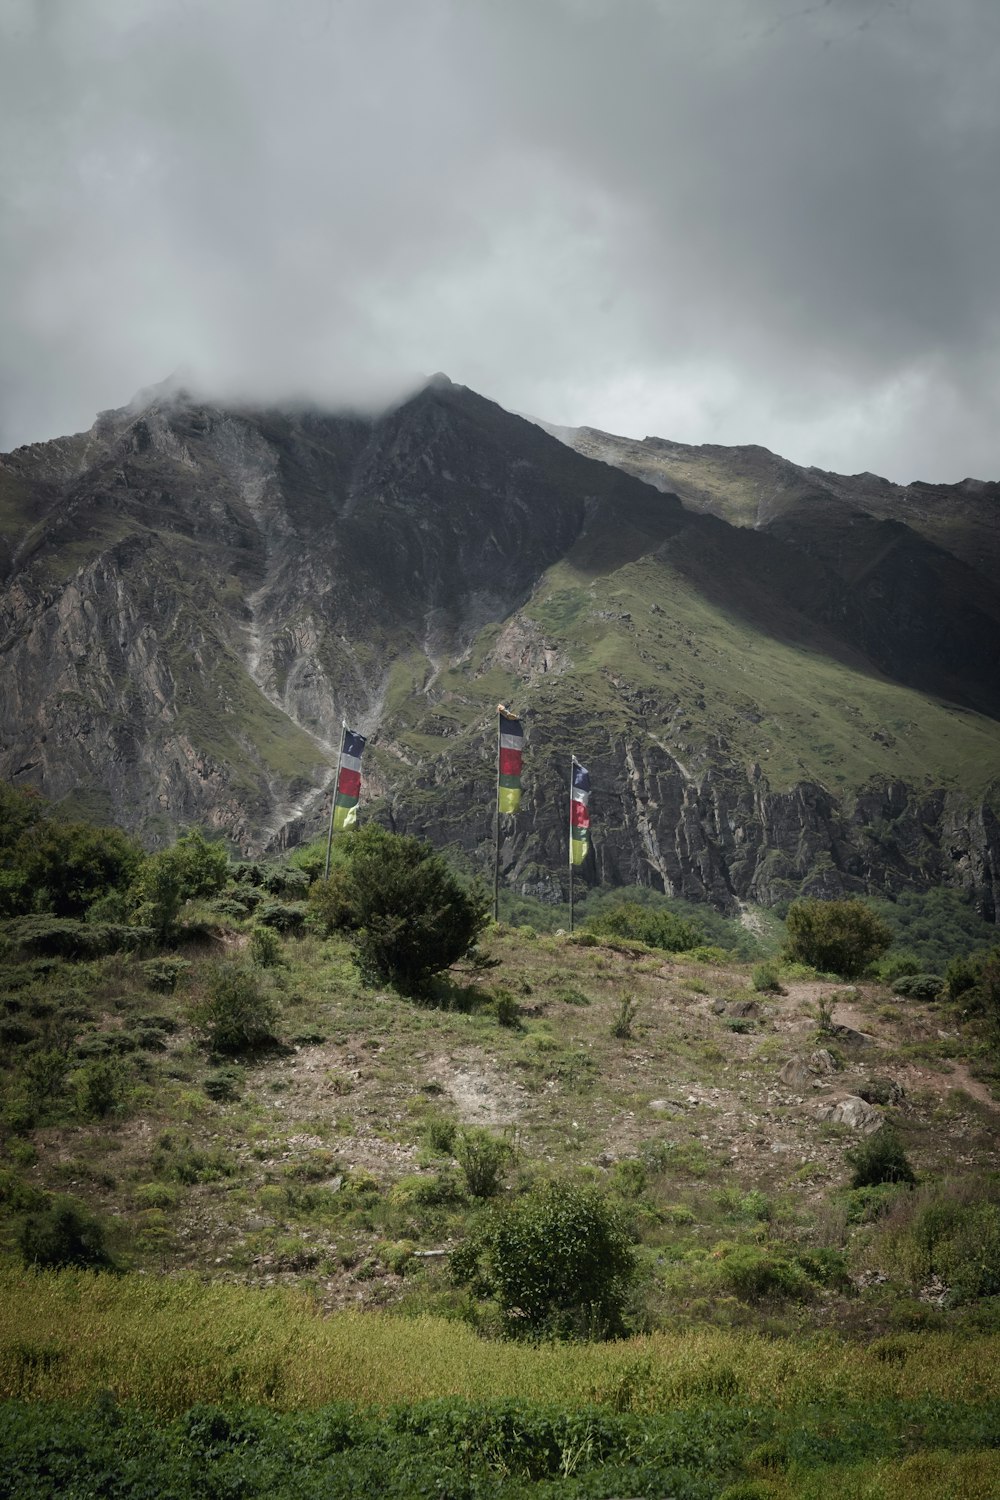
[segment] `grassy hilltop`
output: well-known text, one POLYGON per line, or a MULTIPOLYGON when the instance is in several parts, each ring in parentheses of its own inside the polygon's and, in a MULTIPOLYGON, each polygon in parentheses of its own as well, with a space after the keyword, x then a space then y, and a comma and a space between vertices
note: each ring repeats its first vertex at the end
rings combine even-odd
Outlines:
POLYGON ((918 973, 988 943, 990 929, 949 901, 891 909, 897 939, 877 970, 851 983, 783 959, 780 920, 748 909, 744 926, 712 914, 700 933, 692 909, 645 896, 643 931, 680 951, 635 941, 606 920, 621 896, 583 903, 585 930, 571 934, 502 922, 417 998, 362 980, 349 931, 325 932, 306 896, 311 867, 226 866, 216 849, 187 841, 184 877, 215 888, 182 904, 158 938, 150 920, 171 852, 131 871, 143 926, 106 902, 86 920, 35 912, 3 922, 4 1076, 0 1320, 1 1439, 25 1497, 58 1492, 54 1474, 132 1494, 154 1461, 164 1487, 147 1493, 551 1495, 821 1496, 990 1495, 998 1483, 995 1384, 1000 1286, 995 1021, 952 961, 951 988, 918 973), (507 1211, 544 1199, 550 1183, 569 1184, 625 1229, 634 1268, 618 1304, 616 1340, 534 1337, 477 1281, 455 1275, 464 1248, 507 1211), (236 995, 248 1030, 213 1050, 220 1004, 236 995), (907 1168, 879 1182, 878 1149, 907 1168), (60 1256, 85 1268, 39 1269, 60 1256))

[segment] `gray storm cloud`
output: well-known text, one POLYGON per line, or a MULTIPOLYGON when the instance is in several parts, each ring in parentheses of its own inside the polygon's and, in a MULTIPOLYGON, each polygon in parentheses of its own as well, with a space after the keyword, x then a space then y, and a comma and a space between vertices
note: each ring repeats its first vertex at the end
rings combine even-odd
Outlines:
POLYGON ((990 0, 533 0, 36 0, 0 2, 0 448, 76 429, 178 366, 219 396, 361 404, 386 400, 436 368, 513 408, 560 422, 691 441, 760 442, 800 461, 849 472, 869 468, 902 480, 1000 476, 995 417, 1000 396, 1000 100, 1000 6, 990 0))

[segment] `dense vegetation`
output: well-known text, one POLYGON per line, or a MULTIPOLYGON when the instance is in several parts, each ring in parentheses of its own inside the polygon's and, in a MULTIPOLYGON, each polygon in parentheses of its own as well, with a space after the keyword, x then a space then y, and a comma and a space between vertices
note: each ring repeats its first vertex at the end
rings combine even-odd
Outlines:
MULTIPOLYGON (((338 841, 331 881, 308 850, 283 865, 236 862, 196 831, 150 857, 113 831, 63 825, 35 800, 7 794, 2 834, 0 1260, 0 1391, 25 1405, 5 1408, 0 1430, 23 1496, 55 1493, 73 1471, 82 1485, 124 1495, 148 1462, 175 1493, 393 1493, 622 1495, 626 1493, 844 1495, 915 1494, 989 1494, 997 1479, 988 1396, 1000 1323, 1000 1217, 995 1160, 1000 955, 962 922, 935 975, 878 927, 863 978, 849 988, 782 950, 781 924, 763 918, 753 932, 648 893, 599 893, 575 936, 483 923, 482 900, 425 847, 375 829, 338 841), (880 1127, 866 1134, 821 1113, 847 1096, 880 1127), (407 931, 393 935, 391 912, 409 902, 407 931), (369 1409, 394 1405, 388 1424, 369 1409)), ((848 938, 871 932, 865 906, 848 938)))

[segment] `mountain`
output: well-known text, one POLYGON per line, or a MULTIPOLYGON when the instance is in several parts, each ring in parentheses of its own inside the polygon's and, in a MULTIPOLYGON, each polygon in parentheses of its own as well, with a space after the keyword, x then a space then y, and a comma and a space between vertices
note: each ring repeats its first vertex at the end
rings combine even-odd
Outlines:
POLYGON ((496 701, 511 703, 526 719, 524 810, 502 846, 504 877, 524 892, 557 895, 565 866, 565 786, 570 752, 591 766, 595 828, 591 880, 649 883, 727 908, 809 892, 887 891, 942 882, 961 886, 994 918, 1000 854, 1000 769, 996 485, 898 488, 802 470, 759 449, 693 449, 649 439, 642 445, 587 431, 557 436, 438 375, 409 399, 382 414, 217 407, 178 387, 154 388, 77 436, 19 449, 0 460, 0 773, 77 811, 113 819, 155 843, 190 821, 211 824, 248 850, 295 841, 321 827, 342 717, 368 737, 366 793, 395 828, 423 833, 485 870, 491 851, 496 701))

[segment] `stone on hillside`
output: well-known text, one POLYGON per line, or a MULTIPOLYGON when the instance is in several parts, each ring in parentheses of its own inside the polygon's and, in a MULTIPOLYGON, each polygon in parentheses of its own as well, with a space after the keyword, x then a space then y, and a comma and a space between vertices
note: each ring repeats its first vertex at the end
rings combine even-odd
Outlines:
POLYGON ((829 1104, 819 1107, 818 1114, 820 1119, 835 1124, 841 1124, 867 1135, 872 1133, 882 1125, 882 1116, 879 1110, 858 1096, 849 1096, 835 1104, 829 1104))
POLYGON ((833 1034, 842 1045, 859 1049, 871 1048, 876 1045, 874 1039, 870 1036, 846 1025, 836 1023, 832 1028, 833 1034))
POLYGON ((827 1048, 820 1048, 812 1053, 809 1060, 809 1067, 812 1072, 819 1075, 831 1074, 837 1071, 837 1061, 827 1048))
POLYGON ((752 1000, 732 1001, 726 1008, 729 1015, 738 1018, 758 1018, 760 1014, 760 1008, 756 1001, 752 1000))
POLYGON ((808 1087, 812 1080, 812 1076, 806 1063, 800 1058, 794 1058, 786 1062, 779 1073, 779 1080, 792 1090, 800 1090, 808 1087))

